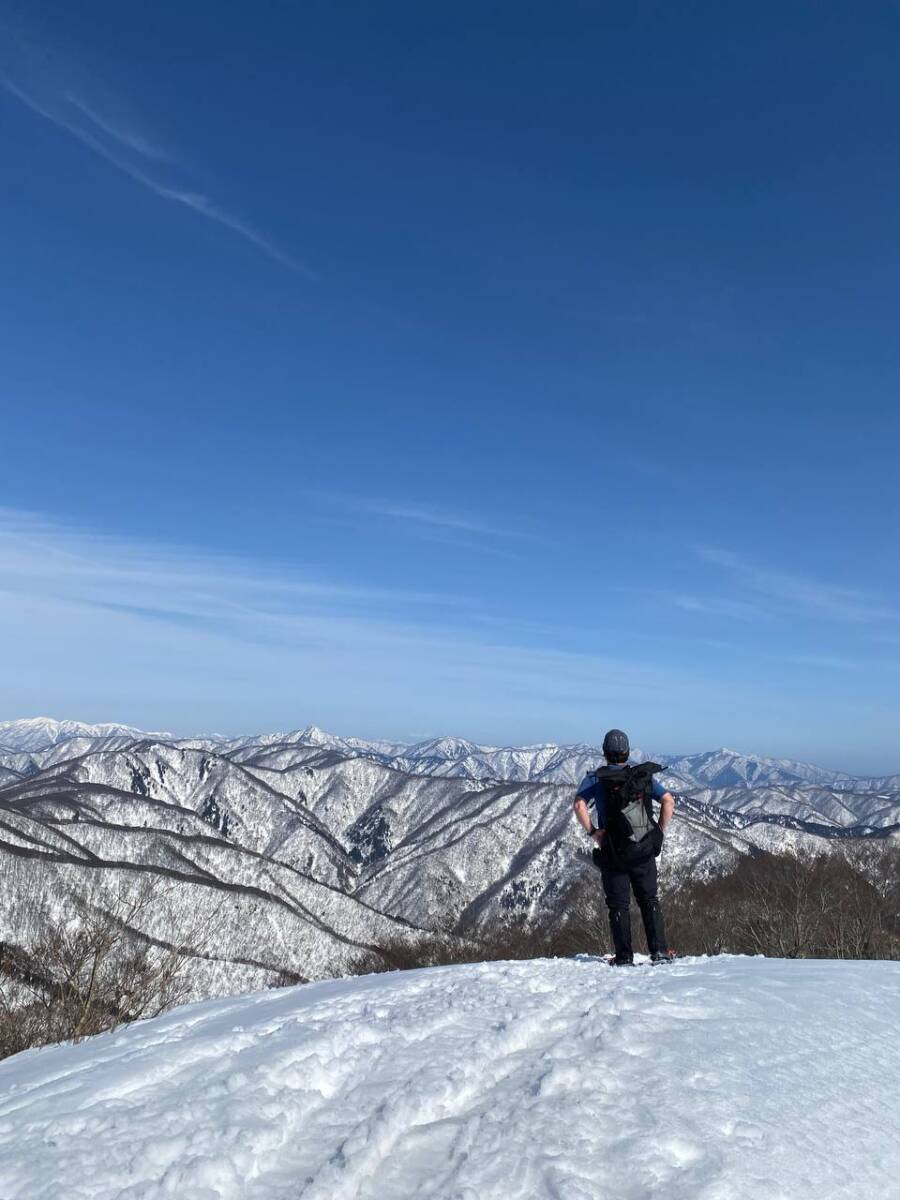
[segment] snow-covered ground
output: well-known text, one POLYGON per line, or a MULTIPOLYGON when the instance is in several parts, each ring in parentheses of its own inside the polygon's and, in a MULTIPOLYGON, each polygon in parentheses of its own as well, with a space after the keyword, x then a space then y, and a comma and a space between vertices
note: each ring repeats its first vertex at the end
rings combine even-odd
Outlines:
POLYGON ((194 1005, 82 1044, 29 1052, 0 1064, 0 1196, 5 1200, 420 1200, 604 1200, 833 1200, 896 1196, 900 1178, 897 1090, 900 1077, 900 965, 893 963, 803 962, 727 957, 683 960, 670 967, 615 970, 593 959, 477 964, 343 980, 194 1005))

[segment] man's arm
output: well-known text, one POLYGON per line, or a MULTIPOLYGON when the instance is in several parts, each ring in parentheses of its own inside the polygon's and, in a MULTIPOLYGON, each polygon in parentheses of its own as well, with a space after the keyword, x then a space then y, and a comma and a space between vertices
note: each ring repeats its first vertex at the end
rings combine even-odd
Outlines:
POLYGON ((675 805, 675 799, 672 793, 666 791, 660 798, 660 806, 659 825, 662 830, 665 831, 672 819, 675 805))
POLYGON ((577 794, 574 801, 574 809, 576 817, 585 832, 592 835, 592 840, 599 846, 602 838, 603 830, 595 829, 592 824, 589 812, 587 801, 579 794, 577 794))

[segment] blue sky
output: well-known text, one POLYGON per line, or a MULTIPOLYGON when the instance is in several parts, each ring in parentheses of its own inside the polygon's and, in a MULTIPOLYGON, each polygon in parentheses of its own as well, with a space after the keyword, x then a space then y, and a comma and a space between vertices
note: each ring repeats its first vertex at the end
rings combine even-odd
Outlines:
POLYGON ((0 196, 0 397, 4 437, 0 491, 0 713, 65 715, 187 730, 242 731, 316 723, 345 733, 409 737, 449 731, 492 742, 595 739, 613 723, 660 752, 727 746, 872 772, 900 770, 900 621, 897 488, 900 273, 900 96, 896 68, 900 10, 895 5, 658 3, 224 4, 0 3, 0 130, 6 187, 0 196))

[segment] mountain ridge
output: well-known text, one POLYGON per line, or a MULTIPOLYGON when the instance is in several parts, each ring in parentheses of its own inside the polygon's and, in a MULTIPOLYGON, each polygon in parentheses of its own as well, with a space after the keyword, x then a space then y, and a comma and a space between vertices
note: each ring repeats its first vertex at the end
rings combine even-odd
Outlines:
MULTIPOLYGON (((485 778, 508 779, 518 760, 570 760, 597 765, 602 759, 601 747, 585 743, 538 742, 519 746, 483 744, 455 735, 443 735, 416 742, 360 738, 333 734, 315 725, 290 730, 231 736, 213 734, 183 737, 170 732, 147 731, 117 722, 92 724, 76 720, 36 717, 0 722, 0 763, 11 754, 33 751, 43 752, 60 743, 78 738, 126 737, 221 748, 225 751, 257 745, 287 745, 318 746, 397 759, 407 766, 431 761, 463 764, 485 778)), ((683 774, 695 784, 726 786, 740 782, 773 782, 773 774, 783 783, 810 782, 864 786, 867 790, 900 785, 900 773, 878 776, 854 774, 798 760, 767 756, 721 747, 689 754, 648 754, 635 747, 632 757, 638 760, 651 758, 665 766, 670 773, 683 774)), ((557 781, 570 782, 568 776, 557 781)))

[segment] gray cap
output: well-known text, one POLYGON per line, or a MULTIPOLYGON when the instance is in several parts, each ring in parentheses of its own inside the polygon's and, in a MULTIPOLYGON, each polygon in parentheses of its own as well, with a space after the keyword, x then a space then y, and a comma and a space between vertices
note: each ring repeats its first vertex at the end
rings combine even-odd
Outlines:
POLYGON ((622 731, 618 729, 611 729, 605 735, 602 746, 603 752, 606 757, 619 757, 623 756, 627 758, 630 752, 630 746, 628 736, 622 731))

